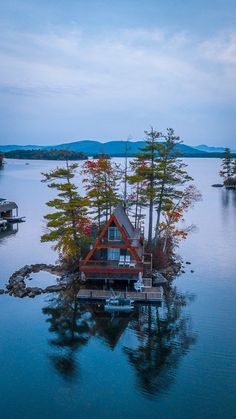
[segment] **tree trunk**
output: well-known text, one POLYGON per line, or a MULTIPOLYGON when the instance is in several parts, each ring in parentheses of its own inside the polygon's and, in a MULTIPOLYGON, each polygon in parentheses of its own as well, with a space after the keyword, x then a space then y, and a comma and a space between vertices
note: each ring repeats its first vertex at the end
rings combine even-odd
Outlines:
POLYGON ((153 221, 153 199, 151 199, 149 203, 149 219, 148 236, 148 247, 151 248, 152 240, 153 221))
POLYGON ((160 195, 160 197, 157 210, 157 218, 156 222, 155 237, 155 244, 159 243, 158 242, 159 236, 159 229, 160 221, 162 206, 163 199, 164 187, 164 181, 163 179, 162 183, 160 195))

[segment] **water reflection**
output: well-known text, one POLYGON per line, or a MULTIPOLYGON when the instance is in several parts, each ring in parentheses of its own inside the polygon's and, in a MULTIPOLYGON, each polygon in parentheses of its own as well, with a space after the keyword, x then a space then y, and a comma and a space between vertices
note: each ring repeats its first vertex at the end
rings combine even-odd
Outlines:
POLYGON ((49 330, 53 335, 49 342, 57 351, 50 355, 51 362, 59 374, 63 376, 64 379, 73 379, 78 374, 78 365, 76 359, 76 354, 80 347, 87 344, 94 326, 92 317, 85 307, 79 303, 75 295, 68 293, 61 293, 58 295, 50 299, 48 306, 43 308, 43 312, 47 317, 47 321, 50 325, 49 330))
POLYGON ((4 229, 0 230, 0 245, 6 244, 5 243, 6 239, 10 236, 15 235, 18 231, 18 223, 8 223, 6 229, 4 229))
POLYGON ((232 207, 232 205, 235 209, 236 205, 236 192, 235 190, 222 188, 222 195, 221 193, 222 205, 223 209, 227 208, 228 206, 232 207))
POLYGON ((222 200, 222 207, 224 208, 228 207, 229 203, 229 198, 230 194, 229 193, 230 191, 226 189, 223 189, 222 192, 221 196, 222 200))
POLYGON ((137 380, 137 388, 151 397, 159 393, 167 391, 175 378, 175 372, 181 358, 196 341, 196 334, 192 330, 190 317, 183 309, 189 302, 193 300, 194 296, 190 295, 184 295, 177 292, 175 288, 168 288, 164 294, 164 303, 162 308, 151 306, 140 306, 137 316, 131 323, 131 327, 134 332, 136 339, 133 344, 124 348, 124 351, 127 355, 130 363, 135 368, 137 380))
POLYGON ((167 391, 174 380, 175 372, 181 358, 196 341, 196 334, 192 331, 190 318, 185 309, 194 296, 185 295, 178 293, 175 288, 170 288, 164 292, 164 302, 162 306, 146 306, 138 305, 132 313, 110 313, 104 311, 103 304, 91 304, 79 303, 75 295, 62 293, 51 298, 48 305, 42 311, 47 317, 47 321, 50 325, 49 330, 52 335, 49 342, 53 350, 49 356, 53 366, 64 379, 75 379, 79 373, 79 367, 76 355, 80 348, 88 343, 91 338, 97 338, 103 341, 108 350, 113 350, 119 343, 121 349, 136 372, 137 389, 151 398, 161 392, 167 391), (120 339, 124 332, 128 332, 128 345, 122 346, 120 339))

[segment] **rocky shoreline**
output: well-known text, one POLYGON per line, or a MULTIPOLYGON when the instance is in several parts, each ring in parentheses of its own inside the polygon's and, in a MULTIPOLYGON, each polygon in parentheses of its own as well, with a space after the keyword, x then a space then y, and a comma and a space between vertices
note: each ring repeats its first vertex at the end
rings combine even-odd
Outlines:
POLYGON ((8 283, 6 285, 6 289, 0 289, 0 294, 8 294, 15 297, 21 298, 26 297, 33 298, 37 295, 48 293, 64 291, 71 288, 75 281, 80 279, 78 274, 71 274, 63 271, 61 267, 56 265, 38 264, 33 264, 31 265, 26 265, 17 271, 13 273, 9 279, 8 283), (27 286, 25 281, 30 278, 30 274, 39 272, 44 271, 55 275, 59 275, 58 284, 49 286, 45 288, 37 287, 31 287, 27 286))
MULTIPOLYGON (((5 289, 0 289, 0 295, 5 294, 20 298, 28 297, 33 299, 35 296, 47 293, 57 292, 69 290, 77 284, 81 284, 82 282, 79 272, 77 273, 69 273, 64 271, 60 265, 46 264, 43 263, 39 264, 26 265, 12 274, 9 279, 5 289), (41 271, 45 271, 54 275, 58 275, 57 284, 48 286, 44 288, 38 287, 31 287, 26 285, 26 280, 29 280, 32 273, 37 273, 41 271)), ((183 262, 173 261, 171 264, 161 270, 153 272, 153 286, 163 286, 167 285, 177 276, 181 273, 185 273, 183 262)), ((187 261, 184 263, 189 266, 192 263, 187 261)), ((191 273, 195 272, 191 268, 191 273)))

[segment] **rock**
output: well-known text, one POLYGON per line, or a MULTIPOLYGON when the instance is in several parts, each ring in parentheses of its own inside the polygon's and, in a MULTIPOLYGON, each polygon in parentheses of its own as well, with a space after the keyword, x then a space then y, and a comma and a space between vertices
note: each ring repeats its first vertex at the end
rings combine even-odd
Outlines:
POLYGON ((54 285, 46 287, 45 292, 57 292, 61 291, 65 289, 65 286, 61 285, 54 285))
POLYGON ((30 292, 29 294, 28 292, 28 297, 31 298, 35 298, 35 296, 36 294, 32 292, 30 292))
POLYGON ((0 289, 0 295, 4 294, 5 293, 4 289, 0 289))
POLYGON ((194 273, 194 270, 189 271, 192 273, 194 273))
POLYGON ((186 264, 190 265, 191 263, 192 262, 186 261, 186 264))
POLYGON ((180 272, 184 274, 186 272, 184 270, 180 270, 182 271, 180 272))
POLYGON ((18 276, 12 277, 10 278, 9 283, 10 285, 19 283, 20 282, 24 282, 24 276, 20 275, 16 275, 18 276))
POLYGON ((10 295, 13 295, 16 297, 22 298, 26 296, 28 294, 26 289, 22 290, 17 290, 17 291, 12 293, 12 294, 10 292, 10 295))
POLYGON ((28 294, 33 293, 36 295, 40 295, 43 291, 41 288, 37 287, 29 287, 25 290, 27 290, 28 294))
POLYGON ((222 187, 225 185, 221 184, 213 184, 210 186, 215 187, 222 187))
POLYGON ((155 272, 153 276, 153 285, 155 286, 165 284, 168 282, 166 278, 159 272, 155 272))

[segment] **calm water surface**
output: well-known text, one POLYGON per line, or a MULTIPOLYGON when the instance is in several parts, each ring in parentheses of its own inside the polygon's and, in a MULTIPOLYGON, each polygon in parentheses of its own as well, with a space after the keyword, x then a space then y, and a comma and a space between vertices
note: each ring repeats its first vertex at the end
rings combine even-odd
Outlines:
MULTIPOLYGON (((236 192, 214 189, 210 185, 218 180, 219 159, 188 159, 189 168, 203 196, 203 200, 188 213, 187 223, 196 225, 196 229, 180 247, 179 252, 185 261, 190 261, 192 265, 186 265, 185 273, 175 280, 172 289, 165 293, 165 301, 162 307, 138 306, 132 314, 113 317, 104 313, 100 305, 78 304, 73 295, 62 295, 40 296, 35 299, 17 299, 5 295, 0 297, 0 417, 4 419, 33 418, 179 418, 236 418, 235 385, 235 365, 236 339, 235 335, 236 303, 236 192)), ((43 215, 48 211, 44 203, 54 195, 40 180, 40 173, 55 167, 55 162, 45 162, 35 161, 25 166, 25 161, 9 160, 0 174, 0 196, 18 202, 20 215, 25 215, 28 222, 18 225, 18 231, 12 231, 0 238, 0 287, 4 285, 11 273, 25 264, 41 262, 53 263, 57 257, 48 244, 40 244, 40 237, 44 229, 43 215)), ((37 274, 37 285, 51 282, 47 274, 37 274)), ((79 176, 75 180, 81 184, 79 176)))

